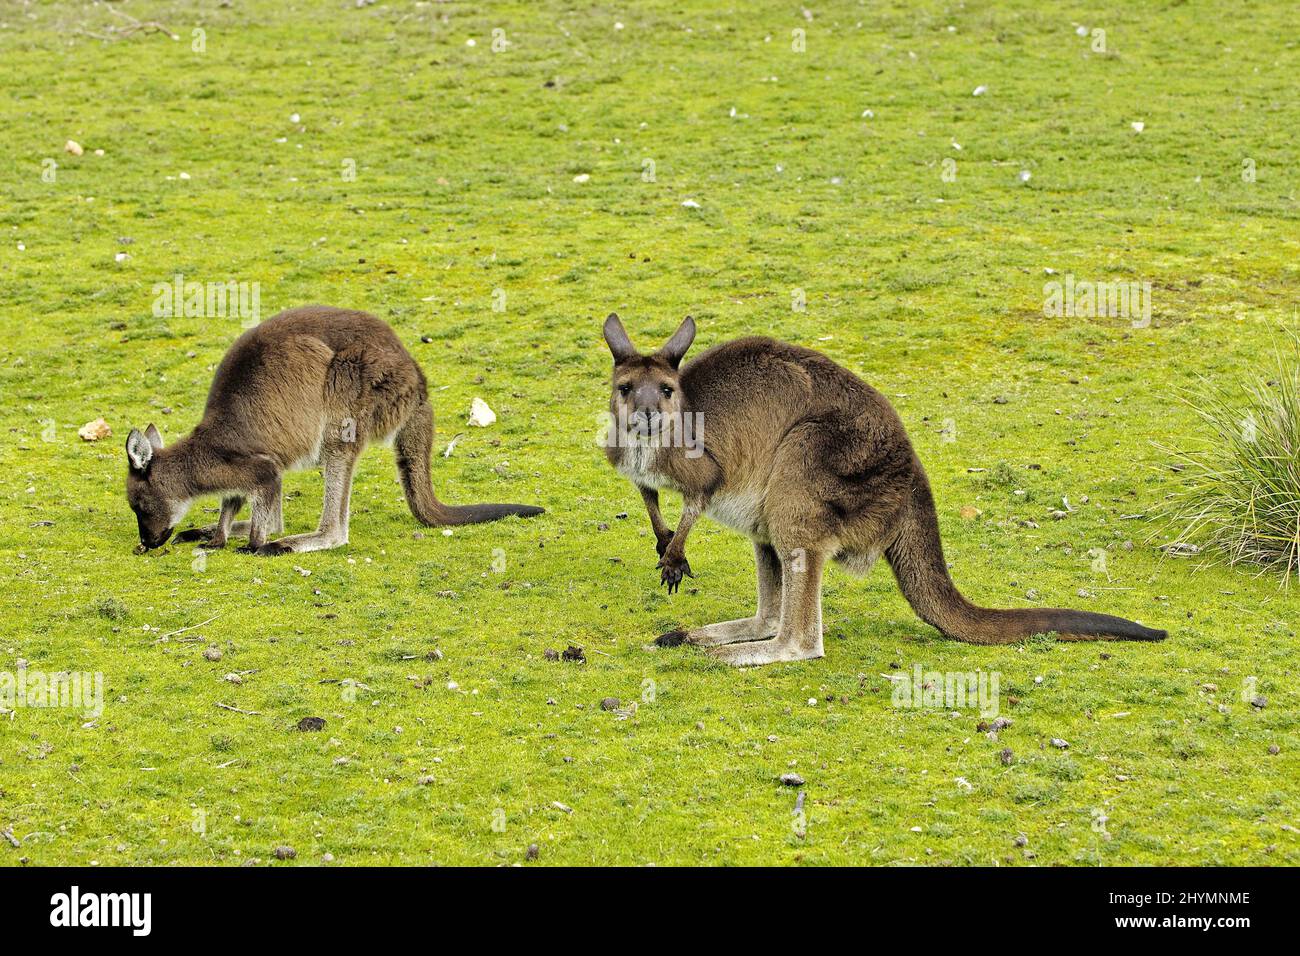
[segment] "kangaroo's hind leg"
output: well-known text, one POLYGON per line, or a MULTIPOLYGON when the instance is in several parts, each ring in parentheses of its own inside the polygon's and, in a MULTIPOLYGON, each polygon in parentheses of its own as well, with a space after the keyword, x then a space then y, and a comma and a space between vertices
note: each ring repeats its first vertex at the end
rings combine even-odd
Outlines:
POLYGON ((821 612, 821 576, 827 557, 823 551, 810 549, 805 551, 782 552, 782 600, 779 625, 775 639, 749 641, 714 647, 709 650, 710 655, 735 666, 751 666, 777 662, 819 658, 823 656, 821 612))
POLYGON ((361 442, 349 441, 330 442, 322 451, 322 465, 324 477, 324 492, 320 522, 315 532, 288 536, 264 544, 256 551, 260 555, 266 556, 331 549, 348 543, 347 510, 349 506, 352 477, 361 442))
POLYGON ((754 545, 758 580, 758 608, 753 617, 706 625, 689 631, 673 631, 660 636, 655 642, 660 646, 674 646, 685 643, 706 647, 742 642, 762 641, 774 637, 777 633, 782 603, 782 565, 775 550, 771 545, 755 541, 754 545))

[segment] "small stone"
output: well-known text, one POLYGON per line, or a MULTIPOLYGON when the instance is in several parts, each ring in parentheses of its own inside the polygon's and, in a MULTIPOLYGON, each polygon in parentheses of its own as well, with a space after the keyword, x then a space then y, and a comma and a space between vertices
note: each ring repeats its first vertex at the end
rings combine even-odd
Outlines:
POLYGON ((483 399, 477 397, 472 400, 468 424, 477 427, 487 427, 496 422, 497 418, 495 413, 483 399))
POLYGON ((619 699, 614 697, 606 697, 601 700, 600 705, 601 709, 605 711, 612 711, 617 709, 620 705, 619 699))
POLYGON ((1251 701, 1251 706, 1257 709, 1264 709, 1267 705, 1267 698, 1263 696, 1256 696, 1251 701))
POLYGON ((243 681, 242 676, 237 673, 232 672, 225 675, 223 679, 228 682, 235 685, 242 685, 243 681))
POLYGON ((538 845, 534 843, 528 846, 526 852, 526 858, 531 861, 538 859, 540 850, 538 845))
POLYGON ((323 731, 326 725, 325 719, 317 716, 309 716, 301 719, 297 725, 297 729, 302 732, 318 732, 323 731))
POLYGON ((792 772, 780 774, 779 781, 783 786, 800 787, 804 785, 805 781, 799 774, 792 772))
POLYGON ((213 662, 219 661, 222 659, 223 655, 222 651, 216 646, 210 646, 203 651, 203 657, 207 660, 213 662))
POLYGON ((1014 839, 1014 846, 1021 847, 1027 846, 1028 842, 1027 836, 1021 832, 1014 839))
POLYGON ((327 852, 322 855, 322 861, 326 863, 330 863, 334 862, 335 858, 332 853, 327 852))
POLYGON ((580 647, 569 645, 561 654, 561 660, 582 663, 586 661, 584 650, 580 647))
POLYGON ((560 653, 553 649, 548 648, 544 650, 544 658, 549 661, 556 661, 560 659, 560 653))
POLYGON ((1013 751, 1009 748, 1003 748, 1000 753, 1000 760, 1003 766, 1011 766, 1014 762, 1014 756, 1013 751))
POLYGON ((275 857, 280 860, 290 860, 296 858, 296 851, 291 847, 283 845, 275 848, 273 852, 275 857))
POLYGON ((1267 749, 1270 755, 1276 755, 1280 753, 1280 746, 1275 744, 1271 744, 1267 749))
POLYGON ((1069 746, 1068 742, 1060 738, 1050 738, 1050 744, 1057 749, 1068 749, 1069 746))
POLYGON ((435 782, 435 777, 431 775, 426 775, 418 777, 417 781, 418 785, 423 786, 429 786, 435 782))
POLYGON ((78 431, 78 435, 84 440, 90 442, 97 441, 112 435, 111 428, 105 420, 101 417, 83 425, 78 431))
POLYGON ((80 144, 73 140, 70 139, 65 142, 64 151, 75 156, 83 156, 84 150, 80 144))

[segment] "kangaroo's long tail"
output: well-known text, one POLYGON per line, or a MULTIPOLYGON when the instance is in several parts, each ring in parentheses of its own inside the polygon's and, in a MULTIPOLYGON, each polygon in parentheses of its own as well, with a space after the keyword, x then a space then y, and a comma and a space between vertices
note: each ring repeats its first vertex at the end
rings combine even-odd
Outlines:
POLYGON ((917 461, 911 497, 896 539, 885 552, 902 592, 919 617, 951 638, 978 644, 1010 644, 1033 635, 1054 632, 1059 640, 1132 640, 1155 641, 1166 639, 1167 631, 1150 628, 1117 616, 1059 608, 1002 610, 985 608, 972 604, 958 590, 950 577, 944 557, 933 498, 926 475, 917 461))
POLYGON ((460 525, 487 522, 514 515, 528 517, 543 514, 545 509, 537 506, 518 504, 480 504, 457 506, 441 503, 434 493, 430 476, 432 446, 434 430, 432 408, 426 400, 411 414, 396 434, 394 444, 398 469, 407 502, 412 513, 421 523, 431 526, 460 525))

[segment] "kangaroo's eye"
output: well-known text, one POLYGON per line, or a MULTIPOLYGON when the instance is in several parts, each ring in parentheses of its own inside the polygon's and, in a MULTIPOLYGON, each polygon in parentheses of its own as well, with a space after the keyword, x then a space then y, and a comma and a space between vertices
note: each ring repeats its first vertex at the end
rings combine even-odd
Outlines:
POLYGON ((629 395, 632 388, 630 384, 625 383, 618 386, 618 391, 620 395, 625 396, 629 395))
POLYGON ((672 397, 674 391, 672 387, 667 385, 662 385, 660 390, 664 397, 668 398, 672 397))

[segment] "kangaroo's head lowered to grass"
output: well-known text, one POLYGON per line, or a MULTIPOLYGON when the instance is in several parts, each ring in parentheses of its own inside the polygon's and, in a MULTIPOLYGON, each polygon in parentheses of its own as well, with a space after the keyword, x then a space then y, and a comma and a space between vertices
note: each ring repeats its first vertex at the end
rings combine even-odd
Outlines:
POLYGON ((126 443, 126 452, 128 461, 127 498, 137 520, 141 551, 159 548, 170 538, 176 524, 183 518, 189 507, 189 499, 172 488, 164 469, 154 467, 163 446, 162 438, 157 428, 151 422, 142 434, 137 428, 131 430, 126 443))

